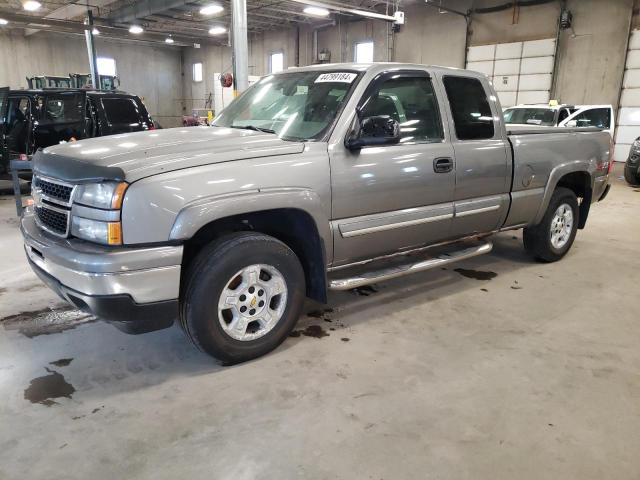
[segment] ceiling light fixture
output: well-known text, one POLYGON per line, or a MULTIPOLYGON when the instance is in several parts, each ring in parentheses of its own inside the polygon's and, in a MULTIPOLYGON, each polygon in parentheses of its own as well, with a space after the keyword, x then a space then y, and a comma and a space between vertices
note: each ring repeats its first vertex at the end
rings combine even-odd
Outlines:
POLYGON ((221 26, 214 26, 209 29, 209 34, 214 35, 219 35, 223 34, 227 32, 227 30, 225 27, 221 26))
POLYGON ((215 4, 210 4, 203 7, 199 11, 201 15, 205 15, 207 16, 222 12, 224 9, 221 5, 215 4))
POLYGON ((173 44, 174 42, 174 41, 171 37, 167 37, 165 40, 165 43, 169 44, 173 44))
POLYGON ((0 25, 7 25, 9 23, 6 19, 0 18, 0 25))
POLYGON ((129 32, 133 34, 139 34, 143 32, 143 28, 141 26, 137 25, 133 25, 129 28, 129 32))
POLYGON ((41 8, 41 3, 37 1, 33 0, 27 0, 22 3, 23 9, 27 11, 35 11, 41 8))
POLYGON ((320 16, 325 17, 329 15, 330 11, 324 8, 312 6, 306 6, 303 11, 307 14, 314 16, 320 16))

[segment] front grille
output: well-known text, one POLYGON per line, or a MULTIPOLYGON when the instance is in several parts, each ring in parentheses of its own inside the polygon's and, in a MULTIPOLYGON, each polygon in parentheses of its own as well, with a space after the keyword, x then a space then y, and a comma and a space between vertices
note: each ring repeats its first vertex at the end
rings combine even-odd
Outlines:
POLYGON ((35 206, 35 213, 42 227, 48 230, 52 233, 62 236, 66 236, 68 232, 68 218, 69 212, 55 210, 45 205, 40 206, 35 206))
POLYGON ((35 177, 34 180, 34 186, 40 190, 42 194, 53 199, 61 201, 69 204, 73 188, 74 187, 48 181, 41 178, 35 177))

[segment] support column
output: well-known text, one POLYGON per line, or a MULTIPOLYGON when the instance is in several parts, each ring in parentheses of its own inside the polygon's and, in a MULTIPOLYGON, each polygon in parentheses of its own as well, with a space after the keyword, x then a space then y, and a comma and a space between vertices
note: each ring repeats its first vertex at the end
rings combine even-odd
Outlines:
POLYGON ((86 19, 85 20, 85 25, 89 26, 85 30, 85 37, 87 48, 90 69, 90 73, 92 80, 93 87, 98 90, 100 89, 100 83, 98 74, 96 53, 93 32, 93 14, 91 10, 88 10, 86 19))
POLYGON ((234 90, 234 94, 238 95, 248 88, 248 47, 247 24, 247 13, 246 0, 231 0, 232 10, 232 40, 233 62, 234 90))

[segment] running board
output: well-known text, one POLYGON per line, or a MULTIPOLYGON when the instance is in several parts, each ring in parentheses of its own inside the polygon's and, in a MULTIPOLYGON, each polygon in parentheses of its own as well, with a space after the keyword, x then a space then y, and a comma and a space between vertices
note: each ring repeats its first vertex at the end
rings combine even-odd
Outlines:
POLYGON ((444 253, 432 258, 413 263, 408 263, 374 271, 367 272, 350 277, 331 280, 329 283, 329 290, 347 290, 382 281, 388 280, 409 274, 424 271, 491 252, 493 244, 487 241, 476 246, 462 249, 448 253, 444 253))

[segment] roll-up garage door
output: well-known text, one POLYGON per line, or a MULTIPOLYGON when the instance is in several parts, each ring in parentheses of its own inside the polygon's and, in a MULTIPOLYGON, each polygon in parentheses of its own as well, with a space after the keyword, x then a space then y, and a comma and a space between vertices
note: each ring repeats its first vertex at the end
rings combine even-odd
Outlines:
POLYGON ((499 97, 502 106, 506 107, 519 104, 548 103, 550 99, 550 95, 555 51, 555 38, 540 40, 486 45, 469 47, 467 58, 467 69, 483 72, 491 79, 499 97))
POLYGON ((640 30, 635 30, 631 33, 626 63, 616 129, 615 136, 615 143, 614 160, 623 162, 627 159, 630 147, 634 140, 640 136, 640 30))

